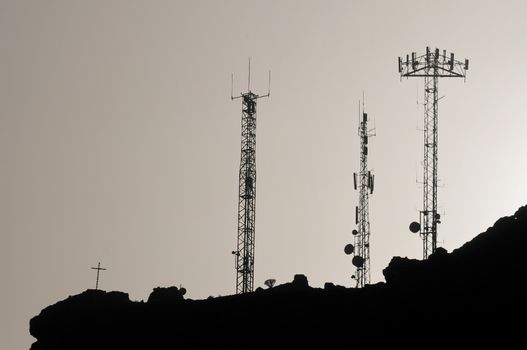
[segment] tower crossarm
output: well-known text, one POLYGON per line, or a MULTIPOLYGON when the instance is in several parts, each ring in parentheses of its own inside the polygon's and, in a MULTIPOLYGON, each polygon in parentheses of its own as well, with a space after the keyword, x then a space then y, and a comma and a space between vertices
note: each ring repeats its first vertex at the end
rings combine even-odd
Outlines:
POLYGON ((467 58, 463 62, 455 59, 454 53, 447 54, 446 49, 442 52, 438 49, 432 50, 427 47, 425 54, 419 56, 414 52, 403 57, 398 57, 398 67, 401 77, 442 77, 465 78, 469 63, 467 58))

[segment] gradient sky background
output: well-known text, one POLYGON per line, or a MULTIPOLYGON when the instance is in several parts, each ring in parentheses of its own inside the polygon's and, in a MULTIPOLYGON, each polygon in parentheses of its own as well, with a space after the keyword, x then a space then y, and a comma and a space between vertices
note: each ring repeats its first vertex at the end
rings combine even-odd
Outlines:
POLYGON ((408 231, 408 223, 419 218, 422 190, 415 180, 422 177, 422 121, 423 79, 399 80, 396 57, 415 51, 422 53, 427 45, 455 52, 457 60, 470 59, 468 79, 440 80, 439 133, 440 212, 444 215, 439 230, 439 243, 451 251, 525 203, 527 163, 523 154, 527 146, 526 97, 527 71, 517 66, 527 61, 527 6, 525 1, 108 1, 0 1, 0 345, 2 349, 27 349, 34 340, 28 333, 29 319, 51 304, 94 286, 97 261, 110 269, 101 276, 101 289, 127 291, 133 300, 146 299, 154 286, 184 285, 192 299, 235 293, 234 259, 230 252, 235 248, 240 140, 241 101, 230 102, 230 74, 235 73, 235 93, 245 89, 248 57, 252 57, 254 91, 266 93, 268 70, 272 70, 271 99, 258 101, 255 286, 262 286, 265 279, 276 278, 278 285, 292 280, 294 273, 306 274, 312 287, 328 281, 351 287, 354 268, 342 249, 351 239, 358 193, 353 190, 352 174, 359 169, 358 100, 365 91, 367 112, 376 122, 377 136, 370 143, 370 165, 376 174, 376 190, 370 202, 372 281, 383 281, 382 270, 394 255, 422 258, 421 239, 408 231))

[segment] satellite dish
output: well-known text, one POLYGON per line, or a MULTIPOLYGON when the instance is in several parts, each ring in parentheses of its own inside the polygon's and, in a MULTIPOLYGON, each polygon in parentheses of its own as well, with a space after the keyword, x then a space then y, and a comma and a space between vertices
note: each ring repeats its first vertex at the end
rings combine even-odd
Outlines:
POLYGON ((359 268, 363 267, 364 263, 364 258, 360 256, 356 255, 358 256, 354 256, 352 260, 352 264, 358 268, 359 268))
POLYGON ((182 296, 184 296, 186 293, 187 292, 185 288, 184 287, 180 287, 179 291, 182 296))
POLYGON ((264 282, 264 283, 268 288, 272 288, 276 282, 276 280, 274 279, 269 279, 264 282))
POLYGON ((349 255, 353 253, 354 252, 354 248, 353 244, 347 244, 344 248, 344 250, 345 254, 349 255))
POLYGON ((353 231, 352 229, 352 233, 353 235, 357 235, 358 233, 358 232, 355 228, 353 231))
POLYGON ((414 221, 415 222, 413 222, 409 225, 409 229, 412 233, 416 233, 420 231, 420 227, 421 228, 419 223, 414 221))

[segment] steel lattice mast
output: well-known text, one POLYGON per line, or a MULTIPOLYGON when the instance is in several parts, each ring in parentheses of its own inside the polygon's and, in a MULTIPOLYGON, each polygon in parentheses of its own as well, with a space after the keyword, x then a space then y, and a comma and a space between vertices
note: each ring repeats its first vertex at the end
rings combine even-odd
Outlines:
POLYGON ((370 283, 370 246, 369 242, 370 234, 369 209, 369 196, 373 193, 374 185, 374 176, 368 168, 368 141, 369 137, 374 136, 373 130, 368 130, 368 117, 363 108, 362 115, 359 109, 359 124, 358 133, 360 141, 360 166, 359 173, 354 173, 354 186, 355 190, 359 189, 359 204, 356 208, 355 213, 355 222, 358 226, 358 230, 353 230, 354 240, 354 245, 348 244, 345 248, 345 254, 354 254, 352 262, 356 269, 356 273, 352 278, 356 278, 356 287, 361 288, 370 283))
POLYGON ((270 96, 270 91, 265 95, 260 96, 250 91, 250 61, 249 68, 248 91, 235 97, 231 95, 232 100, 242 98, 241 152, 239 179, 238 225, 237 238, 237 250, 232 252, 236 258, 236 293, 239 294, 253 291, 254 279, 255 226, 256 181, 256 160, 255 156, 256 148, 256 113, 257 99, 270 96))
POLYGON ((437 210, 438 161, 438 81, 440 77, 465 78, 468 67, 468 60, 461 62, 454 59, 454 54, 447 55, 445 49, 442 54, 437 48, 432 52, 428 46, 424 55, 416 56, 415 52, 411 54, 411 59, 408 54, 405 61, 399 57, 399 72, 402 77, 424 77, 425 82, 424 91, 424 153, 423 166, 424 170, 423 181, 423 208, 420 212, 420 223, 412 222, 409 229, 415 233, 419 232, 423 240, 423 259, 427 259, 437 248, 437 226, 440 222, 440 216, 437 210))

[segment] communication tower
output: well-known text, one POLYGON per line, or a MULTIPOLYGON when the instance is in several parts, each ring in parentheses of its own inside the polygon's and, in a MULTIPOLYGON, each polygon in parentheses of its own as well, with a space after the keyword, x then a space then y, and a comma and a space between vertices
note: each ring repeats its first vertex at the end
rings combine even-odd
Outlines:
POLYGON ((438 160, 438 78, 466 78, 469 62, 467 58, 463 62, 455 60, 454 53, 447 54, 445 49, 441 54, 437 48, 433 51, 426 46, 426 53, 417 57, 415 52, 406 55, 406 59, 398 58, 398 70, 401 77, 424 77, 424 155, 423 166, 424 170, 423 181, 423 208, 420 212, 419 222, 412 222, 409 230, 415 233, 419 232, 423 240, 423 259, 427 259, 429 255, 436 251, 437 243, 437 226, 440 222, 440 215, 437 211, 438 160))
POLYGON ((270 71, 269 74, 269 84, 268 93, 264 95, 259 95, 252 92, 250 88, 251 77, 250 79, 250 59, 249 61, 248 88, 246 92, 237 96, 233 96, 233 75, 231 78, 231 100, 242 99, 241 154, 239 177, 238 227, 237 236, 237 249, 231 253, 236 257, 236 293, 239 294, 253 291, 254 279, 255 226, 256 181, 256 160, 255 156, 256 148, 256 108, 258 99, 270 96, 270 71))
POLYGON ((367 162, 368 156, 368 139, 375 135, 374 129, 368 130, 368 115, 364 111, 364 104, 361 112, 359 103, 359 124, 358 133, 360 141, 360 166, 359 173, 353 173, 354 189, 359 191, 359 204, 355 209, 355 223, 359 229, 355 229, 351 232, 354 236, 354 244, 347 244, 344 249, 345 253, 349 255, 353 254, 352 263, 356 268, 356 274, 352 276, 356 281, 356 287, 361 288, 370 283, 370 246, 369 242, 370 234, 369 209, 369 196, 373 194, 374 186, 374 176, 368 168, 367 162))

